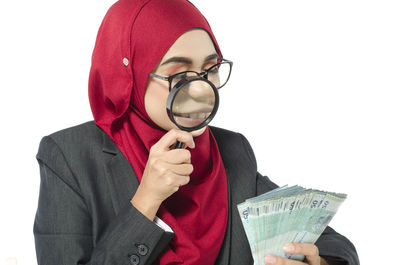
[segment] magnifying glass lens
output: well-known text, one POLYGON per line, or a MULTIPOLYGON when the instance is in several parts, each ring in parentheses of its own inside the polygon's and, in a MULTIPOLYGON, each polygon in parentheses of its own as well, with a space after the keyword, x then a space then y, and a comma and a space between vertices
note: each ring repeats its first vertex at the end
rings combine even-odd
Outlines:
POLYGON ((176 123, 184 127, 195 127, 201 124, 206 121, 211 114, 214 108, 216 100, 215 101, 216 96, 214 90, 209 83, 205 82, 201 80, 194 80, 183 85, 176 95, 173 102, 172 107, 172 112, 176 123))

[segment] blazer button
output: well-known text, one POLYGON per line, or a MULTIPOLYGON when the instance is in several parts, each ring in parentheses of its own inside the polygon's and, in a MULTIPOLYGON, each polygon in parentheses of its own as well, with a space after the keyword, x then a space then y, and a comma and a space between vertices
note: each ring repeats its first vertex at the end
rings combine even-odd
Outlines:
POLYGON ((147 254, 148 252, 148 247, 146 245, 142 244, 141 243, 138 247, 138 253, 143 256, 147 254))
POLYGON ((133 253, 130 257, 130 263, 133 265, 138 265, 140 261, 140 260, 139 256, 138 256, 134 254, 133 253))

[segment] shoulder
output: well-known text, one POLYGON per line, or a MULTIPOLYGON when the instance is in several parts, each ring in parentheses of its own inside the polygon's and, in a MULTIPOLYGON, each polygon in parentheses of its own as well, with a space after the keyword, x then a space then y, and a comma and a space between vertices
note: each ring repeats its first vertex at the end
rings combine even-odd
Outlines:
POLYGON ((48 135, 47 136, 51 138, 56 142, 61 145, 64 143, 73 144, 81 144, 85 142, 92 142, 90 143, 97 142, 102 143, 102 135, 103 131, 95 124, 94 119, 80 124, 59 130, 48 135))
POLYGON ((252 148, 249 142, 245 136, 241 133, 214 126, 209 126, 217 142, 221 155, 224 156, 234 157, 233 160, 241 159, 245 159, 245 161, 251 163, 256 170, 257 164, 255 156, 252 148))
POLYGON ((60 176, 65 176, 65 178, 71 178, 71 181, 65 180, 66 182, 70 182, 76 177, 74 177, 88 168, 94 168, 100 166, 103 160, 102 153, 103 141, 105 133, 92 120, 48 134, 41 139, 39 145, 36 158, 39 162, 44 164, 55 172, 58 172, 60 176))
POLYGON ((103 139, 102 133, 105 133, 95 124, 94 120, 86 122, 80 124, 59 130, 60 131, 53 132, 43 137, 42 138, 39 145, 38 156, 40 157, 44 156, 49 155, 49 151, 53 149, 60 149, 67 153, 77 149, 81 150, 85 147, 100 147, 102 143, 103 139))

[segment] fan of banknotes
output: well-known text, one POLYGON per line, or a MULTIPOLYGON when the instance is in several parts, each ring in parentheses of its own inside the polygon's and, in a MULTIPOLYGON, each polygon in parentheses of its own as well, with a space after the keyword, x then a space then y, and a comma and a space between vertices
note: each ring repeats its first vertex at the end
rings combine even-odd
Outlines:
POLYGON ((268 254, 276 255, 281 257, 299 260, 304 260, 304 255, 291 255, 284 252, 282 247, 287 243, 291 242, 310 243, 315 243, 329 223, 337 211, 342 202, 346 199, 347 195, 342 193, 336 193, 304 188, 300 186, 287 186, 287 185, 249 199, 244 202, 237 205, 247 238, 249 242, 255 265, 259 265, 264 264, 264 257, 268 254))

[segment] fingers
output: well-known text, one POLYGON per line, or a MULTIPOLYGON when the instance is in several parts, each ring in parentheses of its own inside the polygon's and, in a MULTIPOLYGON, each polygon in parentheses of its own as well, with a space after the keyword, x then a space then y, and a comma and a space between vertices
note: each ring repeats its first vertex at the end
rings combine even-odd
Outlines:
POLYGON ((193 171, 193 165, 191 164, 171 164, 167 162, 162 161, 158 161, 157 165, 157 169, 161 174, 162 175, 170 171, 175 174, 179 175, 186 176, 190 175, 193 171))
POLYGON ((193 137, 189 132, 184 131, 175 129, 172 129, 166 133, 153 147, 159 148, 161 150, 166 151, 170 150, 170 146, 179 141, 184 143, 191 148, 194 148, 195 146, 194 142, 193 137))
POLYGON ((317 246, 313 244, 305 243, 289 243, 284 246, 284 251, 290 254, 302 254, 306 256, 319 256, 319 252, 317 246))
POLYGON ((304 265, 307 264, 296 260, 294 260, 288 259, 277 256, 271 255, 267 255, 264 259, 265 264, 270 265, 304 265))
POLYGON ((169 163, 174 164, 191 163, 191 154, 189 150, 185 149, 174 149, 167 152, 164 157, 164 160, 169 163))
POLYGON ((178 180, 179 186, 182 186, 188 184, 190 180, 190 177, 188 176, 180 176, 178 180))
POLYGON ((284 250, 286 253, 293 254, 301 254, 305 256, 306 258, 307 263, 311 265, 320 265, 320 259, 318 247, 316 245, 307 243, 289 243, 284 246, 284 250))
POLYGON ((174 190, 178 190, 179 187, 185 185, 190 182, 190 177, 188 176, 184 176, 176 174, 172 172, 170 172, 166 174, 165 179, 166 185, 177 188, 174 190))
POLYGON ((304 262, 293 260, 271 255, 267 255, 264 260, 265 264, 272 265, 302 265, 306 264, 313 265, 320 265, 321 260, 319 255, 319 251, 316 245, 312 244, 304 243, 288 243, 283 248, 286 253, 291 254, 298 254, 306 256, 304 262))

